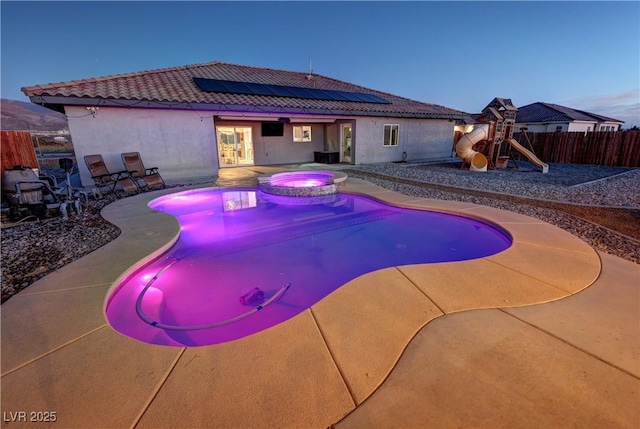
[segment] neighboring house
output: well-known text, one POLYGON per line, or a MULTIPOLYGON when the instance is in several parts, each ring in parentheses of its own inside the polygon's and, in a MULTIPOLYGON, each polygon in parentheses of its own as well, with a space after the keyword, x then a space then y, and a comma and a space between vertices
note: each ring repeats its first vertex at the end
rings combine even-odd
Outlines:
POLYGON ((518 131, 525 126, 529 132, 554 132, 575 131, 580 132, 603 131, 618 131, 624 122, 619 120, 592 113, 554 104, 538 102, 518 108, 515 127, 518 131))
POLYGON ((139 151, 145 164, 159 167, 164 178, 173 179, 217 176, 219 168, 249 165, 266 165, 311 162, 329 157, 343 163, 358 164, 451 157, 455 121, 468 117, 465 113, 441 106, 416 101, 315 74, 212 62, 208 63, 21 88, 31 101, 64 112, 67 116, 83 184, 93 183, 82 159, 84 155, 98 153, 103 155, 108 167, 113 170, 122 170, 121 152, 139 151))

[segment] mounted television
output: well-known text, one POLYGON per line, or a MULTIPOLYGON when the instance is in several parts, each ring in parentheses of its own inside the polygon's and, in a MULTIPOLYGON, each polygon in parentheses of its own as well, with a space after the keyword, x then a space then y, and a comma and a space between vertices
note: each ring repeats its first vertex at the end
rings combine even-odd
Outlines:
POLYGON ((262 130, 261 135, 265 137, 284 136, 284 124, 280 122, 262 122, 262 130))

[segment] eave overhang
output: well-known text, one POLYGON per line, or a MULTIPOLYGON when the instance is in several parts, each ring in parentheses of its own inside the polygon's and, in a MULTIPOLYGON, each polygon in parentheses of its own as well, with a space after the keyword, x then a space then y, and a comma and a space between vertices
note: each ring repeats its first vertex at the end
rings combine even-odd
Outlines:
POLYGON ((459 114, 409 112, 367 111, 332 109, 267 106, 215 103, 181 102, 169 102, 148 100, 107 99, 102 98, 35 95, 29 97, 32 102, 65 114, 64 106, 101 107, 140 108, 174 110, 193 110, 215 112, 222 114, 236 112, 252 112, 266 114, 299 114, 345 116, 389 117, 423 119, 465 119, 467 115, 459 114))

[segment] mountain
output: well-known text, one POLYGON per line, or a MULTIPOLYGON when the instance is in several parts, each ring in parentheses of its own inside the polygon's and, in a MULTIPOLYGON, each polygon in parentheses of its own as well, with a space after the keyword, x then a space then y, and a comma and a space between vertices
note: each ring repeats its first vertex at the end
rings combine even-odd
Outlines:
POLYGON ((43 131, 51 131, 68 130, 68 125, 65 115, 58 112, 33 103, 6 99, 0 99, 0 128, 3 130, 20 130, 43 131))

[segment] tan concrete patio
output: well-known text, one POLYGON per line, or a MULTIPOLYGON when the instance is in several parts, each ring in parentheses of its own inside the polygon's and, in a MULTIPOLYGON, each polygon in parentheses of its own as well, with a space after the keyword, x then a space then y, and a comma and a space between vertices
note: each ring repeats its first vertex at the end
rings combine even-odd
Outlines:
POLYGON ((178 223, 173 217, 149 210, 147 202, 176 189, 152 192, 120 200, 103 209, 103 216, 123 229, 117 240, 41 279, 2 305, 1 395, 4 427, 124 428, 129 427, 202 428, 206 427, 255 428, 269 427, 322 428, 337 423, 336 427, 640 427, 640 266, 606 254, 598 253, 577 237, 537 219, 478 205, 403 196, 356 179, 349 179, 340 190, 369 195, 398 205, 448 211, 481 218, 504 227, 513 237, 513 246, 499 255, 463 262, 395 267, 357 277, 293 319, 265 331, 230 343, 196 348, 172 348, 141 343, 115 332, 106 321, 103 305, 109 289, 125 271, 169 247, 178 236, 178 223), (31 412, 55 412, 56 424, 30 422, 31 412), (14 421, 21 411, 26 412, 26 422, 14 421))

